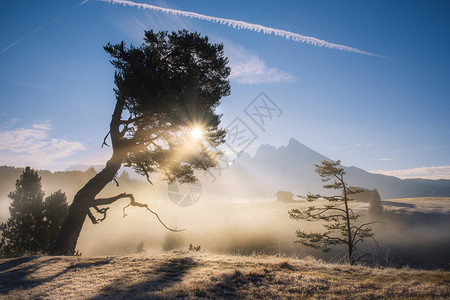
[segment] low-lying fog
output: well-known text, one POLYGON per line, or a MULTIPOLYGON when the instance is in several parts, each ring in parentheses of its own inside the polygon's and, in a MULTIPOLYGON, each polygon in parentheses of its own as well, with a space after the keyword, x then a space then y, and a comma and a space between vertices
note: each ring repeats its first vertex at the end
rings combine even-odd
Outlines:
MULTIPOLYGON (((245 255, 258 254, 272 254, 299 257, 310 255, 333 261, 341 260, 345 253, 345 248, 334 248, 329 254, 294 243, 296 230, 321 231, 323 226, 316 222, 301 222, 290 219, 288 213, 289 209, 303 207, 310 204, 301 200, 294 203, 277 202, 275 197, 260 198, 254 197, 228 198, 211 194, 205 191, 194 205, 186 207, 177 206, 170 200, 167 189, 159 188, 157 193, 150 187, 144 191, 134 191, 137 201, 148 203, 151 209, 157 212, 163 221, 170 227, 186 230, 176 233, 166 230, 151 213, 142 208, 128 206, 125 219, 122 214, 122 208, 130 202, 126 199, 122 199, 111 206, 106 220, 99 224, 93 225, 87 218, 76 248, 85 256, 135 253, 137 245, 142 241, 147 250, 160 249, 165 250, 180 249, 187 250, 189 245, 200 246, 202 250, 245 255)), ((385 206, 391 216, 386 223, 375 226, 376 238, 381 249, 369 240, 359 247, 360 253, 370 252, 380 265, 402 266, 407 264, 413 267, 430 268, 439 267, 448 269, 450 260, 450 198, 418 198, 414 199, 395 199, 386 201, 385 206)), ((364 217, 367 211, 368 203, 352 202, 350 206, 364 217)))

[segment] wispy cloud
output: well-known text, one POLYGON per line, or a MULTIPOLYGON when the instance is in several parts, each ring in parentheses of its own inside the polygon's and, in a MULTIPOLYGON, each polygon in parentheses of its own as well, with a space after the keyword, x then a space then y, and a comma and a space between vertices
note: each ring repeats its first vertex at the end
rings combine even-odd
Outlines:
POLYGON ((259 58, 251 53, 243 47, 231 43, 227 43, 225 49, 226 54, 229 59, 231 70, 230 80, 245 84, 275 83, 286 82, 294 82, 294 77, 289 74, 274 67, 270 68, 259 58))
POLYGON ((35 88, 42 89, 47 89, 46 87, 39 85, 31 83, 20 81, 16 81, 15 83, 23 86, 35 88))
POLYGON ((6 130, 0 131, 0 161, 4 164, 19 166, 30 165, 34 167, 46 167, 55 164, 55 160, 67 157, 79 151, 85 150, 85 148, 81 143, 68 141, 64 139, 50 137, 49 132, 52 128, 49 122, 35 123, 29 128, 18 128, 10 130, 6 130))
POLYGON ((410 178, 438 179, 450 179, 450 166, 438 166, 436 167, 424 167, 407 169, 391 170, 383 170, 369 171, 372 173, 382 174, 392 176, 398 177, 403 179, 410 178))
POLYGON ((396 159, 390 158, 380 158, 375 160, 382 161, 393 161, 396 159))
POLYGON ((118 28, 118 30, 127 36, 131 38, 134 42, 141 43, 143 42, 144 35, 144 31, 151 28, 157 31, 161 31, 165 30, 169 31, 173 31, 177 30, 181 28, 186 28, 191 27, 189 22, 184 18, 180 16, 170 17, 152 12, 148 14, 144 15, 134 16, 136 15, 127 15, 122 18, 114 18, 112 21, 113 25, 118 28))
MULTIPOLYGON (((294 82, 294 77, 289 74, 274 67, 268 67, 265 62, 242 46, 230 41, 225 41, 225 53, 229 60, 229 64, 231 68, 230 80, 238 83, 247 84, 273 83, 288 82, 294 82)), ((170 17, 153 13, 154 14, 135 16, 133 15, 118 19, 113 20, 114 25, 124 34, 128 36, 136 42, 142 42, 144 35, 144 31, 150 27, 156 30, 174 30, 181 28, 192 27, 192 24, 180 16, 170 17)))
POLYGON ((41 123, 37 123, 32 125, 33 128, 35 129, 42 130, 46 131, 51 130, 52 127, 50 123, 48 122, 43 122, 41 123))
POLYGON ((125 6, 137 7, 139 9, 147 9, 173 15, 179 15, 195 19, 203 20, 233 27, 235 29, 243 29, 257 32, 261 32, 264 34, 279 36, 286 38, 286 39, 304 43, 319 47, 323 47, 366 55, 386 58, 385 57, 344 45, 329 42, 312 37, 299 34, 258 24, 250 23, 243 21, 215 17, 187 11, 165 8, 153 5, 143 3, 139 3, 131 1, 117 0, 98 0, 98 1, 124 5, 125 6))
POLYGON ((14 126, 20 119, 21 118, 12 118, 8 120, 7 120, 2 124, 0 126, 0 130, 8 129, 14 126))

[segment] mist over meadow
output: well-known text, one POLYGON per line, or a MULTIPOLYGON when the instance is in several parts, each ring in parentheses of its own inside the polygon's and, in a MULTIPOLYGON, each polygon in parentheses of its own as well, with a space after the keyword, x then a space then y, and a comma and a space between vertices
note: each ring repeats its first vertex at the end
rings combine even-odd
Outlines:
MULTIPOLYGON (((168 232, 149 214, 136 208, 127 208, 127 217, 123 218, 120 203, 116 204, 104 224, 95 225, 89 224, 83 230, 79 243, 80 251, 89 255, 105 255, 134 253, 138 245, 142 240, 147 250, 188 250, 189 244, 200 246, 202 250, 222 253, 247 255, 268 254, 302 258, 309 255, 329 261, 342 261, 345 256, 345 247, 338 247, 327 253, 294 243, 296 229, 302 229, 308 231, 323 231, 322 226, 319 222, 301 222, 289 219, 288 209, 305 207, 310 204, 300 200, 298 203, 285 203, 270 199, 252 201, 248 199, 227 199, 209 194, 204 196, 192 207, 175 207, 169 199, 152 202, 152 209, 158 212, 163 220, 173 228, 182 228, 187 230, 177 233, 168 232)), ((379 264, 399 267, 407 265, 422 268, 448 268, 448 255, 450 248, 449 217, 449 198, 436 198, 434 199, 398 199, 398 204, 420 203, 425 212, 405 208, 399 211, 390 206, 385 206, 392 217, 386 223, 377 225, 374 229, 379 247, 370 241, 365 242, 358 250, 363 253, 367 251, 373 255, 368 259, 379 264)), ((363 215, 367 214, 368 203, 352 203, 352 207, 363 215)), ((164 190, 160 195, 164 198, 164 190)))
MULTIPOLYGON (((171 228, 186 229, 181 232, 171 232, 165 229, 151 213, 138 207, 129 207, 125 209, 126 218, 123 209, 129 201, 124 199, 113 204, 107 214, 107 218, 99 224, 93 224, 86 220, 78 241, 77 250, 85 256, 123 255, 136 253, 138 245, 142 242, 144 251, 156 251, 187 250, 190 244, 201 247, 203 251, 242 255, 276 255, 299 258, 311 256, 330 262, 341 262, 345 256, 345 247, 335 247, 328 254, 293 242, 297 239, 294 232, 298 229, 319 233, 324 230, 320 222, 295 221, 289 218, 288 211, 294 208, 306 208, 310 203, 294 195, 294 202, 277 201, 276 193, 271 191, 251 190, 251 180, 239 185, 225 177, 227 170, 214 183, 208 174, 198 173, 200 190, 194 203, 181 206, 171 196, 174 190, 157 176, 152 176, 153 186, 125 167, 125 172, 117 177, 118 185, 112 181, 98 197, 114 196, 122 192, 132 192, 138 201, 147 203, 152 210, 158 213, 162 220, 171 228), (224 194, 224 186, 234 187, 224 194)), ((369 239, 359 246, 358 252, 372 254, 366 259, 375 264, 401 267, 407 265, 420 268, 442 268, 447 269, 450 250, 450 198, 440 197, 384 199, 383 203, 389 217, 384 222, 373 227, 378 246, 369 239)), ((40 171, 43 187, 47 195, 60 188, 65 191, 70 201, 82 184, 97 172, 93 168, 84 172, 78 171, 56 172, 40 171)), ((9 178, 5 178, 2 188, 2 223, 9 215, 8 210, 9 200, 6 195, 8 190, 13 191, 14 182, 12 174, 9 178)), ((352 201, 350 205, 358 214, 362 215, 362 221, 369 220, 367 213, 369 203, 365 201, 352 201)), ((178 185, 178 193, 183 196, 190 194, 192 185, 178 185)), ((20 174, 20 169, 2 167, 2 174, 11 173, 20 174)))

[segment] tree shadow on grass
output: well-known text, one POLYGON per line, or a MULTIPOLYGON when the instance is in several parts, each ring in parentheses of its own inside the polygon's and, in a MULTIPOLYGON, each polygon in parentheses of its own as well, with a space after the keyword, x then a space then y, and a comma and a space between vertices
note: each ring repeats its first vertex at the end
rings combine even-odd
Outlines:
POLYGON ((27 263, 39 257, 35 256, 28 256, 26 257, 22 257, 14 259, 8 260, 0 264, 0 272, 2 272, 12 268, 14 268, 24 263, 27 263))
POLYGON ((208 294, 214 298, 228 298, 237 299, 243 297, 242 291, 247 289, 249 286, 258 287, 263 286, 267 284, 273 280, 273 276, 270 271, 265 269, 259 272, 250 272, 245 274, 238 270, 236 270, 231 274, 226 274, 222 275, 218 283, 210 290, 208 294))
POLYGON ((34 273, 45 266, 61 259, 56 257, 31 263, 29 263, 38 258, 39 257, 33 256, 31 257, 23 257, 7 261, 0 264, 0 295, 5 294, 15 289, 27 290, 48 282, 74 269, 88 268, 109 263, 112 258, 101 259, 97 259, 93 261, 76 263, 69 266, 59 272, 47 277, 36 279, 32 279, 35 275, 34 273))
MULTIPOLYGON (((102 289, 100 294, 90 299, 137 299, 162 299, 167 297, 155 295, 152 292, 158 292, 170 287, 179 282, 181 282, 185 274, 191 269, 199 265, 191 258, 174 258, 163 263, 158 267, 150 272, 144 272, 142 276, 143 280, 134 284, 129 285, 129 278, 125 277, 119 278, 107 286, 102 289)), ((175 297, 183 297, 183 295, 178 295, 175 297)))

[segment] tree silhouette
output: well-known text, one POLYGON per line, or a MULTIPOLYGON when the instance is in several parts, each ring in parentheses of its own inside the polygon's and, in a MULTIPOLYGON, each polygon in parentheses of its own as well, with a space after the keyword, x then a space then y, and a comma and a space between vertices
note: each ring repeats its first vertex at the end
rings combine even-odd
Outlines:
POLYGON ((381 202, 381 197, 377 189, 374 189, 372 192, 369 204, 368 212, 369 216, 373 218, 374 219, 383 219, 385 216, 385 211, 381 202))
POLYGON ((118 178, 120 182, 130 183, 131 179, 128 172, 124 170, 120 176, 118 178))
POLYGON ((136 253, 141 253, 145 251, 145 245, 143 241, 141 241, 136 247, 136 253))
POLYGON ((25 253, 33 254, 39 252, 42 248, 42 234, 41 230, 43 225, 43 202, 44 192, 42 191, 41 180, 36 171, 27 166, 16 183, 16 187, 15 191, 11 192, 8 196, 12 201, 9 208, 10 213, 10 217, 5 223, 1 224, 2 236, 2 252, 8 256, 19 256, 25 253))
POLYGON ((16 189, 7 196, 12 199, 9 209, 10 211, 10 217, 6 222, 1 224, 2 237, 0 248, 3 255, 8 256, 19 256, 25 254, 48 253, 55 241, 63 220, 67 212, 68 206, 66 200, 65 194, 59 191, 48 197, 43 202, 44 193, 42 190, 41 179, 35 170, 26 167, 19 179, 16 182, 16 189))
POLYGON ((69 205, 68 206, 66 195, 60 189, 58 191, 45 198, 43 205, 44 226, 46 234, 45 235, 46 241, 45 239, 43 251, 45 253, 49 253, 55 242, 58 236, 60 230, 68 211, 69 205))
POLYGON ((346 245, 348 249, 348 260, 350 264, 353 264, 368 254, 356 257, 357 245, 366 238, 371 238, 376 242, 370 225, 378 221, 360 224, 356 223, 359 217, 349 206, 349 202, 354 200, 348 197, 361 191, 349 188, 344 180, 345 172, 343 168, 339 167, 340 161, 335 162, 323 160, 320 165, 315 164, 315 170, 320 176, 323 182, 333 181, 332 183, 323 185, 325 189, 341 190, 341 194, 334 196, 326 196, 318 194, 311 194, 307 195, 307 201, 312 202, 323 199, 329 202, 321 207, 310 206, 306 209, 293 209, 289 211, 290 217, 297 220, 316 221, 324 221, 325 232, 321 233, 307 232, 299 230, 296 231, 297 238, 296 242, 308 246, 327 252, 331 250, 329 246, 340 245, 346 245))
POLYGON ((185 30, 172 33, 145 31, 144 43, 139 47, 125 47, 124 42, 114 45, 108 44, 103 48, 112 58, 111 62, 115 68, 115 90, 116 101, 110 125, 110 129, 103 142, 105 146, 109 137, 113 153, 105 168, 90 180, 75 196, 52 253, 62 255, 70 255, 75 251, 76 243, 87 215, 94 224, 105 219, 108 207, 98 208, 109 205, 122 198, 130 199, 129 205, 145 208, 156 215, 146 204, 137 202, 132 194, 123 193, 111 198, 96 199, 96 195, 114 178, 122 164, 134 168, 136 172, 145 176, 151 184, 149 174, 157 172, 161 173, 167 181, 195 182, 194 170, 216 166, 218 153, 212 149, 224 142, 225 132, 220 126, 220 116, 214 112, 222 97, 230 94, 228 60, 224 56, 222 44, 210 44, 207 37, 202 37, 197 33, 190 33, 185 30), (192 140, 190 132, 195 128, 201 128, 204 134, 202 139, 192 140), (91 210, 100 214, 101 218, 97 219, 91 210))

